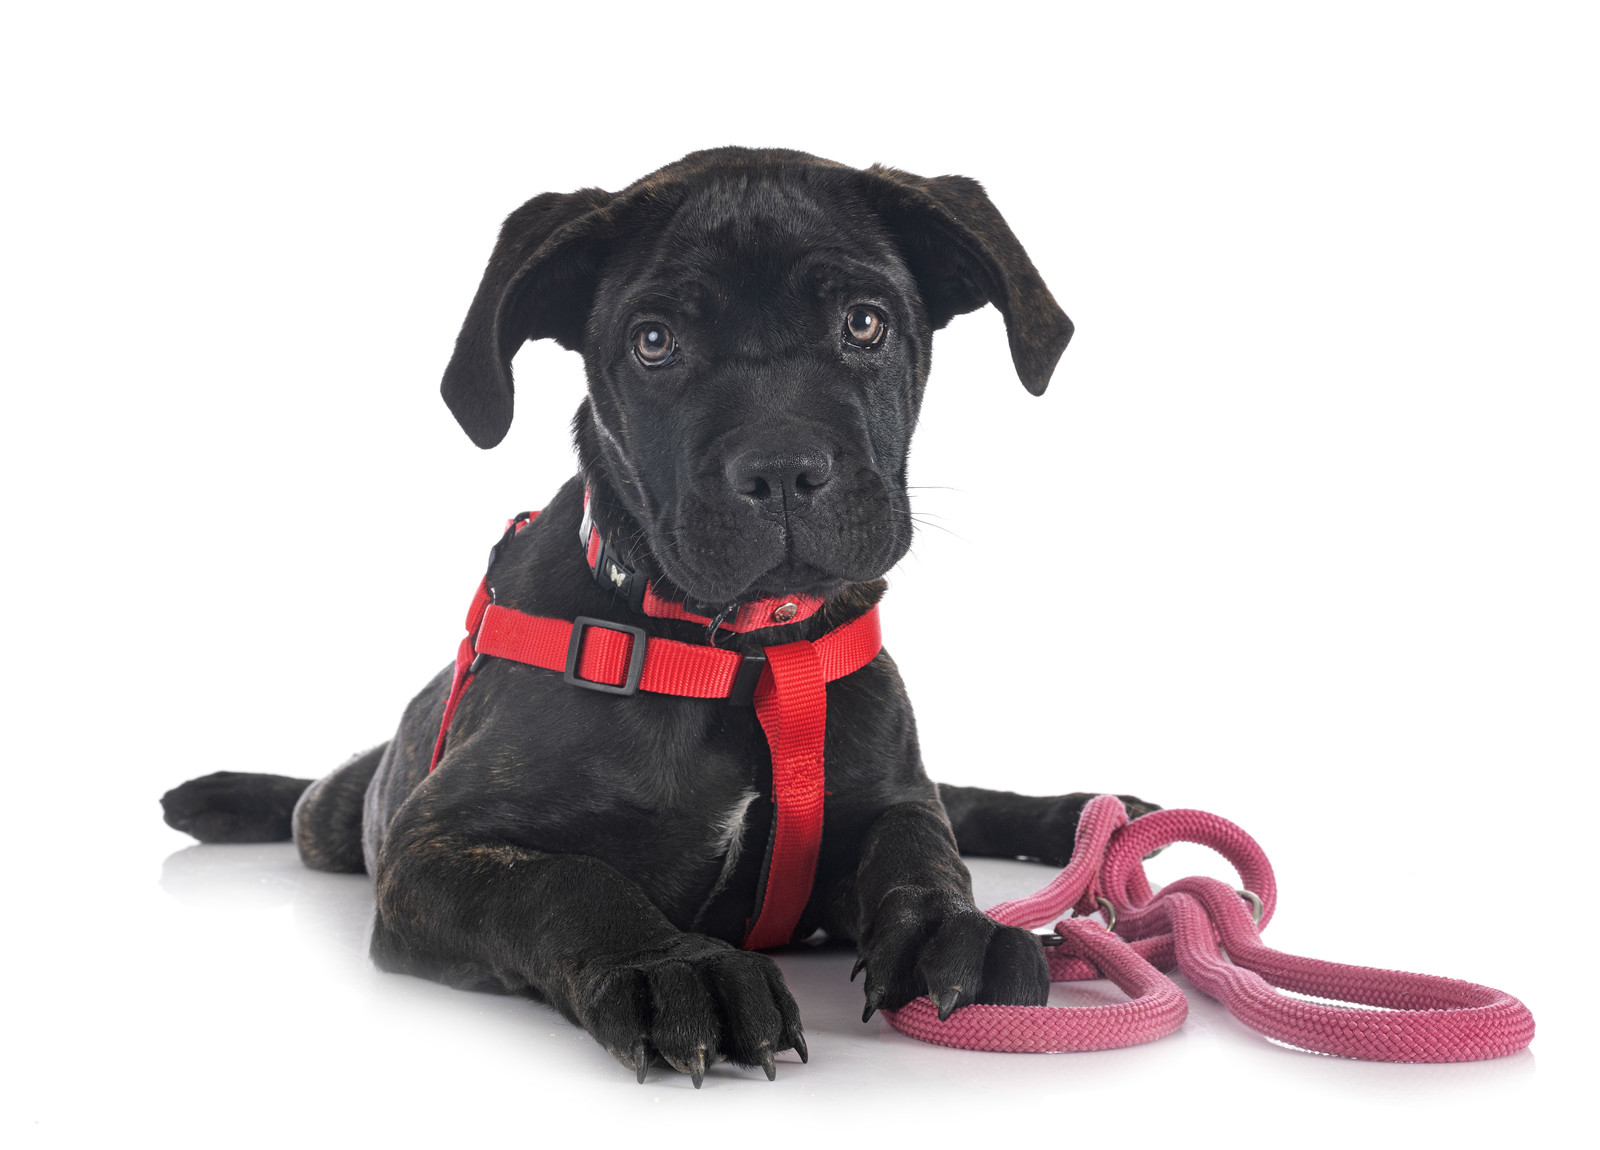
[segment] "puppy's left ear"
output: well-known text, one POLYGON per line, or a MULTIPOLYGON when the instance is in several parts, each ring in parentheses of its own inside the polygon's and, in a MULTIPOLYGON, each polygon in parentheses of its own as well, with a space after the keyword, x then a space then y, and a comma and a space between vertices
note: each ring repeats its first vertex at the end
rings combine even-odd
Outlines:
POLYGON ((926 178, 877 165, 867 170, 867 195, 894 236, 919 286, 932 329, 943 328, 953 317, 993 303, 1004 317, 1014 366, 1024 386, 1035 396, 1043 393, 1074 329, 1070 319, 1063 313, 1013 232, 977 181, 960 175, 926 178))
POLYGON ((552 338, 568 349, 578 348, 592 302, 597 271, 610 220, 604 208, 614 200, 613 194, 593 188, 571 193, 546 193, 531 200, 507 217, 466 317, 441 384, 441 395, 474 444, 489 449, 502 440, 511 425, 513 408, 512 358, 526 340, 552 338))

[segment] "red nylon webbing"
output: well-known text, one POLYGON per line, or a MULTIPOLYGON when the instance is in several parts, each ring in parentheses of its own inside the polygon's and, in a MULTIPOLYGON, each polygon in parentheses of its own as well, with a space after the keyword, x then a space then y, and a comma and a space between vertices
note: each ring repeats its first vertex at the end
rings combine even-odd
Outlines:
POLYGON ((774 826, 762 905, 741 946, 750 950, 782 945, 791 940, 811 891, 820 844, 824 799, 823 751, 826 720, 826 691, 822 663, 814 644, 802 641, 765 648, 768 665, 756 690, 754 705, 771 749, 774 826))
POLYGON ((467 634, 459 644, 451 686, 430 761, 430 773, 436 768, 444 750, 447 733, 461 698, 473 677, 469 669, 474 658, 473 637, 491 600, 486 577, 481 582, 469 609, 466 624, 467 634))
MULTIPOLYGON (((822 607, 824 600, 811 595, 793 594, 748 602, 740 605, 732 617, 721 622, 720 627, 740 634, 776 625, 792 624, 809 618, 822 607)), ((712 621, 710 617, 691 612, 681 604, 661 597, 656 593, 652 584, 646 583, 641 610, 647 615, 709 625, 712 621)))
MULTIPOLYGON (((659 693, 698 698, 724 698, 729 694, 744 658, 740 653, 660 638, 648 638, 639 689, 659 693)), ((490 603, 483 609, 474 647, 470 651, 563 672, 574 624, 565 620, 533 615, 490 603)), ((882 646, 877 607, 813 643, 822 681, 829 681, 854 672, 874 657, 882 646)), ((590 625, 582 636, 577 672, 580 678, 615 685, 623 683, 634 641, 631 634, 590 625)))

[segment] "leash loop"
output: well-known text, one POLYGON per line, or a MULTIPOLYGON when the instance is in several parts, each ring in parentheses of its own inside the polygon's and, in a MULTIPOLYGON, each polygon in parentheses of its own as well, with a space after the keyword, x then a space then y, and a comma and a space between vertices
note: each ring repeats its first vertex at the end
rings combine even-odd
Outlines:
POLYGON ((1080 816, 1074 852, 1066 867, 1039 892, 989 908, 988 915, 1003 924, 1035 929, 1070 907, 1084 914, 1103 902, 1115 933, 1079 917, 1057 921, 1045 952, 1052 982, 1107 977, 1131 997, 1126 1003, 1084 1008, 979 1005, 960 1008, 942 1023, 927 997, 884 1015, 900 1031, 925 1041, 972 1049, 1036 1052, 1102 1049, 1151 1041, 1177 1029, 1188 1009, 1182 993, 1161 971, 1178 967, 1193 986, 1225 1005, 1239 1020, 1272 1040, 1305 1050, 1374 1061, 1438 1063, 1495 1058, 1524 1049, 1534 1036, 1534 1021, 1525 1004, 1503 991, 1460 980, 1323 961, 1276 951, 1259 940, 1276 907, 1276 880, 1265 854, 1248 834, 1225 818, 1195 810, 1162 810, 1131 821, 1117 797, 1103 794, 1088 802, 1080 816), (1141 863, 1153 851, 1180 841, 1208 846, 1224 856, 1241 876, 1240 890, 1203 875, 1184 878, 1153 892, 1141 863))

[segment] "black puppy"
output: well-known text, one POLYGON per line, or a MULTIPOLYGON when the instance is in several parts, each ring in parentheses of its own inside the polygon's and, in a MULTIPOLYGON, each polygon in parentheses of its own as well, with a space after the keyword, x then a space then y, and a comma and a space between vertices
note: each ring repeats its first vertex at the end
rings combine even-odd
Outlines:
MULTIPOLYGON (((378 902, 370 953, 381 968, 548 1001, 640 1076, 657 1057, 700 1082, 708 1065, 724 1058, 774 1074, 774 1052, 806 1049, 795 1005, 771 959, 746 949, 777 873, 773 756, 755 707, 728 704, 772 697, 764 651, 837 633, 872 611, 911 539, 905 463, 929 368, 931 332, 989 302, 1004 314, 1014 366, 1029 392, 1042 393, 1073 329, 982 187, 963 176, 926 179, 879 167, 859 171, 794 151, 727 149, 695 153, 621 191, 538 195, 507 219, 443 379, 443 398, 474 442, 487 449, 503 439, 512 418, 511 358, 526 339, 551 338, 584 356, 589 394, 573 422, 581 469, 538 518, 497 547, 475 617, 579 620, 564 674, 473 647, 410 702, 394 738, 317 781, 225 773, 186 783, 163 798, 168 823, 210 842, 295 837, 307 866, 372 874, 378 902), (748 654, 711 698, 654 693, 636 665, 610 676, 603 693, 585 670, 598 634, 619 643, 623 663, 665 641, 748 654)), ((911 706, 887 652, 825 685, 825 785, 819 853, 777 942, 823 932, 855 942, 865 971, 866 1016, 929 993, 943 1015, 970 1002, 1044 1003, 1049 985, 1039 938, 981 915, 958 852, 1064 862, 1085 795, 1040 799, 931 783, 922 770, 911 706)))

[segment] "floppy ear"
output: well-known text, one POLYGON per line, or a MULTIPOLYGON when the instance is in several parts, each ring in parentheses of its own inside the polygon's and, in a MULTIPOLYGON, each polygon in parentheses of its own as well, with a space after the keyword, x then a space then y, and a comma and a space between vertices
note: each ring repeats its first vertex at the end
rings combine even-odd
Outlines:
POLYGON ((500 442, 510 427, 513 410, 512 358, 526 339, 553 338, 568 350, 578 347, 591 304, 608 216, 604 209, 615 197, 599 189, 584 189, 570 194, 546 193, 527 202, 506 219, 461 330, 441 385, 441 395, 463 428, 478 447, 489 448, 500 442))
POLYGON ((1059 307, 1018 240, 977 181, 960 175, 926 178, 877 165, 866 170, 868 195, 896 239, 920 289, 932 328, 942 328, 955 316, 993 302, 1004 318, 1014 366, 1021 381, 1031 394, 1042 394, 1074 330, 1071 322, 1059 307))

